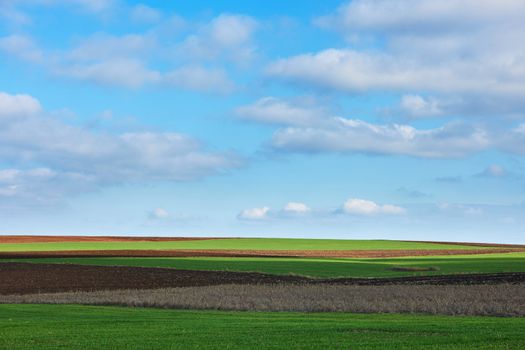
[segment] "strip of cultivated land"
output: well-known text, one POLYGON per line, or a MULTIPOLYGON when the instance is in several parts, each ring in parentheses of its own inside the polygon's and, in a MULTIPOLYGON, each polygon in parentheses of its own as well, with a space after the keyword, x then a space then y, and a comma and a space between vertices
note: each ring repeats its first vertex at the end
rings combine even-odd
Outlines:
POLYGON ((0 294, 6 295, 13 294, 30 294, 48 292, 81 291, 130 289, 149 289, 175 287, 194 287, 230 284, 244 285, 249 284, 296 284, 317 285, 321 284, 340 285, 397 285, 401 284, 412 285, 451 285, 462 284, 469 285, 480 284, 520 284, 525 282, 525 273, 473 274, 433 276, 421 276, 378 278, 346 278, 316 279, 300 276, 292 276, 274 275, 250 272, 214 271, 182 270, 159 268, 151 268, 116 266, 92 266, 59 264, 0 263, 0 294))
POLYGON ((195 311, 68 305, 0 305, 0 348, 13 350, 30 349, 163 349, 364 349, 507 349, 525 349, 523 333, 525 318, 441 316, 383 314, 315 313, 289 313, 195 311))
POLYGON ((382 259, 343 259, 291 258, 256 258, 252 257, 228 258, 199 257, 181 258, 137 258, 131 257, 114 258, 110 257, 102 258, 41 258, 0 260, 3 261, 40 263, 49 264, 67 264, 113 266, 154 267, 193 270, 220 271, 255 272, 279 275, 288 275, 305 276, 318 278, 359 277, 365 278, 457 274, 525 272, 525 253, 502 254, 413 257, 382 259))
POLYGON ((456 244, 378 240, 336 240, 314 239, 283 239, 261 238, 234 238, 230 239, 193 239, 162 241, 98 241, 64 242, 0 243, 0 252, 76 251, 121 250, 211 250, 242 251, 366 251, 409 250, 413 251, 434 250, 446 251, 459 250, 478 250, 497 249, 497 247, 483 247, 465 244, 456 244))
POLYGON ((377 313, 408 313, 487 316, 525 316, 525 284, 469 285, 443 285, 438 288, 432 285, 399 285, 377 286, 341 285, 320 284, 316 285, 301 284, 297 285, 271 284, 273 285, 220 285, 214 286, 141 290, 122 290, 86 292, 47 293, 19 295, 0 295, 0 303, 115 305, 135 307, 143 307, 243 311, 279 311, 377 313))
POLYGON ((226 250, 219 249, 209 250, 93 250, 48 251, 12 251, 2 252, 0 249, 0 258, 31 258, 38 257, 42 258, 57 257, 229 257, 233 258, 240 257, 296 257, 313 258, 317 257, 328 258, 386 258, 397 257, 455 255, 476 255, 502 253, 506 253, 525 252, 525 248, 492 248, 488 249, 473 249, 465 250, 461 249, 447 250, 434 249, 430 250, 332 250, 226 250))
POLYGON ((6 235, 4 236, 0 236, 0 243, 39 243, 62 242, 127 242, 148 241, 152 242, 159 241, 178 241, 222 239, 228 239, 226 238, 200 237, 158 237, 136 236, 42 236, 20 235, 6 235))

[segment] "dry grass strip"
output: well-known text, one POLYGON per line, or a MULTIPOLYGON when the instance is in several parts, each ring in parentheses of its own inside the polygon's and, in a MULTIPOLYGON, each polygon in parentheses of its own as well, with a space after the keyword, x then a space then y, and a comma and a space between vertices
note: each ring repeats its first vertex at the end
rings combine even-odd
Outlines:
POLYGON ((22 295, 8 295, 0 296, 0 303, 41 303, 64 304, 115 305, 138 307, 149 307, 187 309, 205 309, 249 311, 351 312, 362 313, 412 313, 458 315, 509 316, 525 316, 525 284, 473 285, 455 285, 433 286, 420 285, 412 286, 399 285, 381 286, 298 285, 273 284, 275 285, 229 285, 141 290, 126 290, 53 293, 22 295))

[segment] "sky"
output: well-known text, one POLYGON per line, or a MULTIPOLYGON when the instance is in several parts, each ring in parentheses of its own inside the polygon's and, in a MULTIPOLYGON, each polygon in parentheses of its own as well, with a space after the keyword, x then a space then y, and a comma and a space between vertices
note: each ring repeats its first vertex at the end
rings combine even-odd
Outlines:
POLYGON ((54 0, 0 0, 0 234, 122 235, 284 237, 367 239, 389 239, 525 243, 525 2, 516 0, 466 0, 242 1, 238 0, 196 1, 54 0))

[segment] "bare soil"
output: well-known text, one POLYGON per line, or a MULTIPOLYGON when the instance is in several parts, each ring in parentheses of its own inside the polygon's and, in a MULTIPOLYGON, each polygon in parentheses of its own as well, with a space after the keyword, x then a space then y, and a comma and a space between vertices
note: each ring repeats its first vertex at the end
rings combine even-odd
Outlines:
POLYGON ((5 243, 46 243, 69 242, 114 242, 155 241, 153 242, 162 241, 184 241, 201 240, 222 239, 226 239, 228 238, 208 237, 153 237, 105 236, 42 236, 20 235, 10 235, 4 236, 0 235, 0 244, 5 243))
POLYGON ((281 276, 258 273, 253 273, 218 271, 199 271, 158 268, 95 266, 89 266, 68 264, 0 263, 0 295, 19 294, 50 293, 56 292, 110 290, 127 289, 152 289, 174 287, 183 287, 206 286, 230 284, 242 285, 251 284, 305 284, 309 285, 322 284, 345 285, 397 285, 401 284, 416 285, 461 285, 498 284, 502 283, 516 284, 525 282, 525 273, 476 274, 408 277, 396 278, 358 278, 314 279, 297 276, 281 276))
POLYGON ((499 253, 525 252, 525 248, 496 248, 494 249, 458 250, 219 250, 221 249, 213 250, 93 250, 71 251, 47 251, 25 252, 0 252, 0 259, 21 258, 84 257, 286 257, 309 258, 389 258, 394 257, 417 256, 458 255, 490 254, 499 253))
POLYGON ((442 244, 455 245, 469 246, 482 247, 497 247, 518 248, 525 248, 525 245, 516 244, 512 244, 490 243, 483 243, 463 242, 459 242, 437 241, 409 241, 405 240, 404 242, 426 243, 442 244))

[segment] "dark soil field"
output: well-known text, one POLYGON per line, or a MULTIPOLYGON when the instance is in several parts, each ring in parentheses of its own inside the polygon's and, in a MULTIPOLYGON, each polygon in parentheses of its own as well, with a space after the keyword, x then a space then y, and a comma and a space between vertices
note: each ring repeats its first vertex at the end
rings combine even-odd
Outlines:
POLYGON ((314 279, 296 276, 280 276, 257 273, 217 271, 202 271, 133 267, 91 266, 63 264, 0 263, 0 294, 24 294, 50 292, 84 291, 128 289, 149 289, 175 287, 188 287, 233 284, 243 285, 252 284, 305 284, 312 285, 319 284, 342 285, 455 285, 512 284, 525 283, 525 273, 473 274, 387 278, 350 278, 328 279, 314 279))

